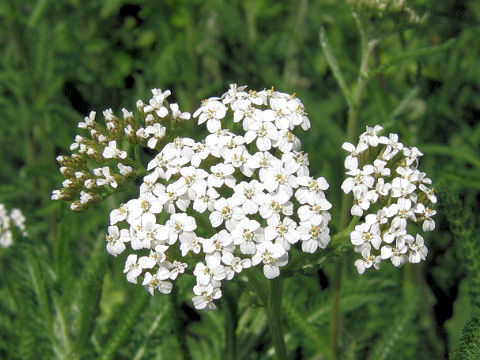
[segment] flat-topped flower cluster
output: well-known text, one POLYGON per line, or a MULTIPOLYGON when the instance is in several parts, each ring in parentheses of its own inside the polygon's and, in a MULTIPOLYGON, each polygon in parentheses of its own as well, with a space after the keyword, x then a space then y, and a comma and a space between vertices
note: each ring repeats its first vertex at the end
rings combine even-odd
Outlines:
POLYGON ((10 214, 4 205, 0 203, 0 247, 8 247, 12 245, 14 241, 14 237, 13 230, 15 226, 23 237, 28 235, 25 229, 25 218, 22 213, 19 209, 11 209, 10 214))
POLYGON ((327 246, 330 240, 328 225, 331 217, 328 211, 331 207, 323 192, 329 186, 324 178, 309 177, 309 161, 294 130, 299 126, 306 130, 311 126, 300 99, 274 90, 245 91, 245 87, 232 86, 222 97, 207 98, 193 115, 199 124, 206 123, 209 135, 200 141, 180 137, 165 145, 148 165, 149 174, 144 177, 138 198, 130 200, 111 212, 107 238, 107 251, 116 257, 129 247, 134 252, 127 256, 125 271, 128 281, 136 283, 139 276, 143 276, 142 283, 152 295, 157 291, 166 294, 172 291, 173 283, 183 272, 192 271, 196 280, 193 302, 196 309, 215 309, 214 299, 221 298, 221 281, 230 280, 244 269, 254 266, 263 266, 264 275, 270 279, 279 276, 281 267, 287 265, 289 249, 297 243, 304 252, 311 253, 327 246), (226 129, 227 119, 234 121, 230 125, 242 129, 239 134, 226 129))
POLYGON ((381 261, 389 260, 398 268, 406 262, 417 263, 425 259, 428 251, 420 234, 410 235, 408 223, 421 224, 423 232, 432 231, 435 227, 433 216, 437 213, 432 207, 437 201, 433 188, 427 187, 433 183, 425 174, 417 169, 419 160, 423 154, 415 147, 408 148, 398 141, 398 135, 378 136, 382 129, 379 125, 372 127, 367 127, 365 132, 361 134, 358 144, 344 143, 342 148, 350 153, 344 161, 348 176, 341 186, 345 193, 353 192, 354 202, 350 214, 361 217, 362 221, 351 234, 351 240, 356 252, 361 254, 362 258, 355 261, 359 274, 371 267, 379 269, 381 261))
POLYGON ((71 204, 72 210, 79 211, 85 210, 89 205, 102 199, 116 189, 137 177, 143 166, 138 163, 139 159, 134 160, 130 154, 121 148, 131 148, 136 146, 159 150, 166 134, 167 126, 176 126, 184 120, 190 119, 190 113, 179 111, 179 106, 175 103, 168 104, 167 99, 171 92, 153 89, 151 98, 147 104, 140 100, 136 102, 137 110, 136 114, 126 109, 122 109, 122 117, 117 117, 111 109, 103 110, 104 126, 96 120, 96 113, 93 111, 78 124, 79 128, 88 131, 90 138, 78 134, 71 146, 72 156, 61 156, 57 157, 62 175, 66 178, 63 182, 61 189, 52 191, 52 200, 74 200, 71 204))

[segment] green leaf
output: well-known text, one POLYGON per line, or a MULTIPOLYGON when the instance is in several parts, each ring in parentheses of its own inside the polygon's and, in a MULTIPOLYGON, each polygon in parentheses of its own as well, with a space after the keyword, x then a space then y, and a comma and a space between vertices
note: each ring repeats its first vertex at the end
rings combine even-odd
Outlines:
POLYGON ((104 234, 102 233, 97 240, 90 259, 86 265, 80 281, 78 293, 76 297, 77 299, 78 312, 76 317, 77 329, 76 334, 75 349, 82 357, 91 358, 92 355, 89 352, 91 348, 87 343, 93 331, 96 320, 96 316, 99 311, 99 306, 101 295, 104 276, 107 268, 106 259, 106 253, 104 249, 104 234))
POLYGON ((412 296, 407 299, 403 306, 399 306, 399 308, 391 326, 387 327, 384 331, 382 336, 375 344, 369 357, 369 360, 388 360, 390 354, 395 348, 396 343, 401 339, 407 329, 410 322, 412 322, 417 313, 416 303, 418 300, 416 296, 412 296))
POLYGON ((320 31, 320 43, 321 45, 329 65, 336 80, 348 105, 351 106, 351 93, 346 83, 336 58, 327 40, 325 29, 322 27, 320 31))
POLYGON ((375 70, 370 73, 369 78, 373 78, 379 74, 383 73, 388 70, 393 66, 397 64, 406 60, 415 60, 422 57, 445 51, 451 47, 456 41, 455 39, 451 39, 442 44, 426 47, 403 53, 394 57, 390 60, 382 64, 375 70))
POLYGON ((117 326, 109 338, 108 342, 103 346, 101 354, 98 358, 102 360, 106 360, 115 359, 118 351, 127 339, 137 322, 140 315, 144 310, 149 299, 149 295, 143 287, 137 287, 130 299, 131 301, 126 304, 124 310, 120 313, 124 314, 120 318, 117 326))
POLYGON ((450 357, 451 360, 473 360, 480 359, 480 314, 476 313, 462 331, 460 343, 450 357))

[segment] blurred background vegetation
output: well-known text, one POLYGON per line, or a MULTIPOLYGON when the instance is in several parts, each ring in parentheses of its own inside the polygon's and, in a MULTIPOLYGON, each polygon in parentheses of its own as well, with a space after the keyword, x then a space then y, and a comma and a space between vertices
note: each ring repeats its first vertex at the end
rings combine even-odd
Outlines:
MULTIPOLYGON (((303 100, 313 127, 302 139, 305 150, 309 152, 312 174, 326 177, 330 184, 329 198, 339 212, 344 153, 339 147, 346 138, 347 106, 320 45, 319 32, 322 26, 348 85, 355 83, 359 61, 359 36, 347 2, 331 0, 198 0, 186 1, 108 0, 1 0, 0 13, 0 202, 25 212, 30 237, 0 251, 0 359, 177 359, 190 356, 195 359, 273 359, 265 316, 254 295, 240 284, 226 284, 226 295, 216 313, 196 313, 191 306, 191 282, 180 282, 177 297, 149 297, 145 290, 124 281, 122 260, 106 256, 103 239, 109 212, 125 198, 119 195, 82 214, 70 212, 68 205, 50 201, 51 191, 61 186, 55 156, 67 153, 78 123, 90 110, 133 108, 137 99, 149 99, 151 88, 171 89, 174 99, 186 110, 193 111, 201 99, 223 93, 232 81, 253 89, 274 88, 296 94, 303 100), (236 345, 227 347, 227 332, 236 331, 236 345), (224 318, 233 312, 238 320, 233 330, 224 318)), ((408 5, 423 21, 396 30, 376 47, 370 66, 374 74, 368 83, 359 111, 360 130, 365 125, 383 124, 397 133, 406 145, 419 147, 426 155, 421 165, 438 186, 437 229, 426 238, 430 250, 426 264, 397 270, 388 265, 359 277, 352 264, 353 252, 342 255, 342 261, 329 258, 320 267, 287 282, 284 303, 287 348, 293 359, 412 359, 480 359, 480 321, 478 315, 480 280, 480 250, 478 214, 480 183, 480 68, 480 2, 473 0, 409 0, 408 5), (330 343, 332 321, 339 330, 338 354, 333 356, 330 343), (338 299, 340 316, 332 316, 332 299, 338 299), (340 262, 342 282, 335 280, 340 262)), ((192 121, 184 132, 192 136, 197 131, 192 121)))

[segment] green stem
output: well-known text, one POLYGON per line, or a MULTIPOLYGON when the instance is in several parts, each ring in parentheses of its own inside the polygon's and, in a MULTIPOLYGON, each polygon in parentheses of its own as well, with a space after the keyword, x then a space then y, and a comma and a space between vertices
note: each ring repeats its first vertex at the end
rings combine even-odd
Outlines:
POLYGON ((283 334, 282 323, 282 304, 283 278, 277 277, 277 278, 270 280, 269 302, 267 308, 267 314, 272 341, 274 346, 277 358, 283 360, 288 358, 283 334))
POLYGON ((249 283, 253 287, 255 291, 257 296, 259 297, 262 302, 264 306, 266 306, 268 302, 268 295, 265 288, 265 278, 262 279, 258 269, 254 268, 253 268, 243 272, 246 274, 249 283))
POLYGON ((236 299, 234 294, 232 294, 230 290, 226 287, 222 290, 225 301, 225 348, 224 355, 225 359, 232 360, 237 360, 237 346, 236 331, 238 324, 238 309, 236 299))
POLYGON ((192 357, 187 346, 186 337, 183 324, 180 315, 180 308, 177 295, 176 289, 173 290, 170 296, 172 308, 172 315, 174 326, 174 332, 177 339, 180 350, 182 360, 188 360, 192 359, 192 357))
POLYGON ((140 146, 137 144, 135 144, 134 147, 134 155, 136 164, 139 165, 139 168, 142 168, 143 166, 141 161, 140 146))
POLYGON ((271 284, 268 292, 266 290, 266 281, 260 277, 261 275, 257 269, 251 269, 244 272, 248 279, 248 281, 252 286, 264 305, 269 326, 270 334, 275 351, 277 359, 282 360, 288 359, 283 332, 282 323, 282 300, 283 284, 284 278, 278 277, 268 281, 271 284))
MULTIPOLYGON (((369 63, 373 50, 378 43, 378 39, 369 40, 364 29, 364 25, 357 14, 353 11, 353 15, 357 24, 360 37, 361 53, 361 59, 357 81, 354 90, 351 94, 349 101, 347 101, 348 107, 347 134, 347 141, 354 144, 358 129, 358 119, 360 106, 364 91, 369 79, 369 63)), ((330 343, 332 359, 338 359, 337 348, 340 332, 340 310, 341 284, 343 263, 340 260, 335 270, 333 285, 333 292, 334 296, 332 306, 332 316, 330 334, 330 343)), ((352 201, 350 194, 343 194, 342 199, 339 229, 344 229, 348 224, 350 217, 350 209, 352 201)))
POLYGON ((338 340, 340 333, 340 314, 341 282, 342 275, 343 261, 340 260, 336 265, 335 272, 333 278, 333 292, 332 315, 330 333, 330 348, 332 359, 337 359, 338 357, 337 350, 338 340))

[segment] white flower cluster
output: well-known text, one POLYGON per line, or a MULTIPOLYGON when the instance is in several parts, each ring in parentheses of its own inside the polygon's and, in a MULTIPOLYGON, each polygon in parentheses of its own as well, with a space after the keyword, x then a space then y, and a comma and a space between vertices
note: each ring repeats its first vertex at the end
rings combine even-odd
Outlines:
POLYGON ((312 253, 319 248, 325 248, 330 240, 328 225, 331 217, 328 211, 331 207, 323 192, 329 186, 324 178, 309 177, 308 156, 301 151, 300 141, 292 131, 299 125, 306 130, 311 126, 300 99, 295 96, 271 90, 245 92, 245 87, 232 86, 223 96, 206 99, 193 115, 200 124, 205 123, 210 134, 204 140, 197 142, 189 138, 176 138, 165 146, 148 165, 149 174, 143 178, 139 198, 131 200, 111 212, 107 238, 107 251, 115 256, 125 251, 128 244, 134 252, 127 257, 125 271, 128 282, 137 283, 138 276, 143 276, 142 283, 152 295, 157 291, 166 294, 172 291, 172 281, 190 268, 196 279, 193 302, 196 309, 215 310, 214 300, 221 298, 221 282, 232 278, 246 268, 261 264, 265 276, 270 279, 279 276, 280 268, 288 263, 288 252, 293 245, 299 243, 303 252, 312 253), (224 128, 229 114, 234 126, 243 128, 242 136, 224 128))
POLYGON ((13 238, 12 227, 15 226, 21 232, 22 236, 27 236, 24 223, 25 219, 22 213, 19 209, 13 209, 9 214, 7 210, 4 205, 0 203, 0 247, 10 247, 13 243, 13 238))
POLYGON ((387 137, 378 135, 382 128, 378 125, 374 127, 367 127, 356 146, 350 143, 344 143, 342 148, 350 153, 345 160, 345 164, 347 177, 341 187, 346 194, 353 192, 354 204, 351 209, 351 215, 362 217, 363 220, 350 235, 352 243, 355 247, 355 252, 360 253, 362 257, 354 262, 359 274, 371 267, 378 269, 382 260, 390 260, 394 266, 401 267, 405 262, 416 263, 425 260, 428 250, 420 233, 413 236, 408 233, 408 222, 421 223, 423 231, 431 231, 436 227, 433 217, 437 212, 431 208, 437 201, 434 191, 428 187, 432 182, 425 174, 417 169, 419 158, 424 155, 415 147, 409 148, 398 142, 398 134, 391 134, 387 137))
POLYGON ((79 123, 78 127, 89 131, 90 139, 80 135, 75 136, 75 141, 71 145, 72 156, 60 156, 56 158, 60 165, 60 172, 67 178, 62 184, 62 189, 53 191, 51 200, 73 200, 78 197, 71 205, 72 210, 80 211, 86 209, 88 205, 101 199, 110 192, 133 178, 137 177, 139 166, 122 147, 126 143, 133 145, 159 150, 166 133, 167 125, 175 126, 181 121, 190 119, 190 114, 180 111, 176 103, 168 104, 166 100, 170 94, 169 90, 152 89, 152 97, 146 105, 139 99, 136 104, 139 116, 134 116, 134 114, 126 109, 122 109, 123 117, 116 117, 112 110, 108 109, 103 112, 105 127, 96 121, 96 113, 92 111, 83 121, 79 123), (90 164, 95 163, 96 167, 87 164, 87 159, 90 164))

